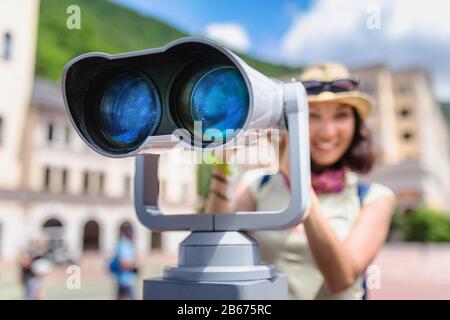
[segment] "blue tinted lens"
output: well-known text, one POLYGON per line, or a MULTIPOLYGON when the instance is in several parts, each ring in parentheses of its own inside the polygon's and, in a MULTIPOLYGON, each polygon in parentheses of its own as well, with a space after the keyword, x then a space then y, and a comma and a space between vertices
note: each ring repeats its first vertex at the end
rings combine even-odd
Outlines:
POLYGON ((216 129, 221 131, 224 140, 228 137, 226 129, 241 129, 244 125, 248 114, 249 106, 249 96, 246 84, 244 80, 237 69, 232 67, 220 67, 207 73, 201 78, 193 89, 190 101, 190 109, 191 115, 194 121, 202 121, 202 129, 203 133, 209 129, 216 129))
POLYGON ((129 74, 121 77, 111 82, 105 92, 100 104, 100 123, 102 131, 109 141, 119 146, 128 146, 140 144, 150 132, 156 123, 160 111, 158 98, 147 80, 139 74, 129 74))

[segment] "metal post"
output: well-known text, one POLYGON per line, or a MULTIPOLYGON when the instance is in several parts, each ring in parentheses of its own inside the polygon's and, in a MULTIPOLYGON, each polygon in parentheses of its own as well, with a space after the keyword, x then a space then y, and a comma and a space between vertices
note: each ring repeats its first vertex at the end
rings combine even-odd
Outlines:
POLYGON ((259 247, 258 243, 244 232, 226 231, 224 232, 192 232, 180 245, 178 266, 166 267, 162 278, 144 280, 144 300, 242 300, 287 299, 287 276, 276 273, 272 265, 262 264, 260 260, 259 247))

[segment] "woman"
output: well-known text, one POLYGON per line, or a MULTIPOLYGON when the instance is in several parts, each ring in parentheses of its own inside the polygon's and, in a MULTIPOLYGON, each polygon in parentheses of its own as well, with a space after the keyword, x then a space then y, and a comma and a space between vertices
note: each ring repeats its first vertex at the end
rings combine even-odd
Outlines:
POLYGON ((116 249, 116 253, 110 262, 109 268, 116 278, 117 284, 117 300, 132 300, 135 298, 134 289, 138 271, 138 265, 132 225, 126 221, 120 228, 120 238, 116 249))
MULTIPOLYGON (((394 193, 380 184, 372 184, 366 187, 358 182, 357 173, 366 173, 371 169, 373 162, 370 137, 364 121, 372 108, 371 98, 357 90, 357 82, 351 79, 350 74, 344 66, 332 62, 309 67, 300 77, 308 93, 310 119, 310 141, 312 177, 311 203, 304 222, 291 230, 256 232, 252 234, 260 244, 263 260, 275 265, 276 269, 288 276, 290 298, 296 299, 362 299, 364 294, 362 276, 386 239, 395 202, 394 193)), ((289 199, 289 163, 287 135, 281 138, 279 159, 280 165, 279 173, 271 177, 261 176, 237 194, 235 204, 227 200, 228 177, 221 166, 213 167, 211 190, 207 200, 206 211, 221 212, 267 210, 281 210, 287 206, 289 199)))
POLYGON ((39 235, 31 240, 26 250, 21 251, 19 255, 20 272, 21 276, 21 282, 25 290, 25 300, 43 300, 45 297, 43 287, 43 278, 50 272, 52 267, 51 262, 47 257, 48 255, 48 240, 44 235, 39 235))

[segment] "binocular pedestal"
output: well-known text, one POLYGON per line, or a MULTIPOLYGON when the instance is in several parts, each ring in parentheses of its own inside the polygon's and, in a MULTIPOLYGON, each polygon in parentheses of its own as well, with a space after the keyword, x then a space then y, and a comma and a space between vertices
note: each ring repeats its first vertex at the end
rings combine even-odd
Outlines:
POLYGON ((287 299, 287 277, 276 273, 272 265, 262 264, 260 260, 259 244, 246 233, 234 231, 225 232, 192 232, 180 245, 178 266, 166 267, 162 278, 144 280, 144 289, 143 296, 144 300, 239 300, 287 299))

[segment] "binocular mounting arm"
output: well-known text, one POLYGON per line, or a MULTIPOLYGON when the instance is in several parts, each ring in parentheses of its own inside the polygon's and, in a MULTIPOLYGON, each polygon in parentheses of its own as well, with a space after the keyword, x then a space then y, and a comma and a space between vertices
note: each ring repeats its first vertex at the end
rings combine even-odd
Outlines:
POLYGON ((233 214, 176 214, 164 215, 158 208, 159 183, 158 176, 158 163, 159 155, 136 155, 136 170, 134 183, 135 189, 135 208, 140 222, 149 229, 162 231, 177 230, 206 231, 226 231, 282 229, 292 227, 301 222, 310 200, 310 164, 308 114, 308 107, 305 90, 301 84, 297 82, 282 84, 284 96, 284 111, 287 123, 289 137, 291 188, 291 200, 286 208, 278 212, 237 212, 233 214))

